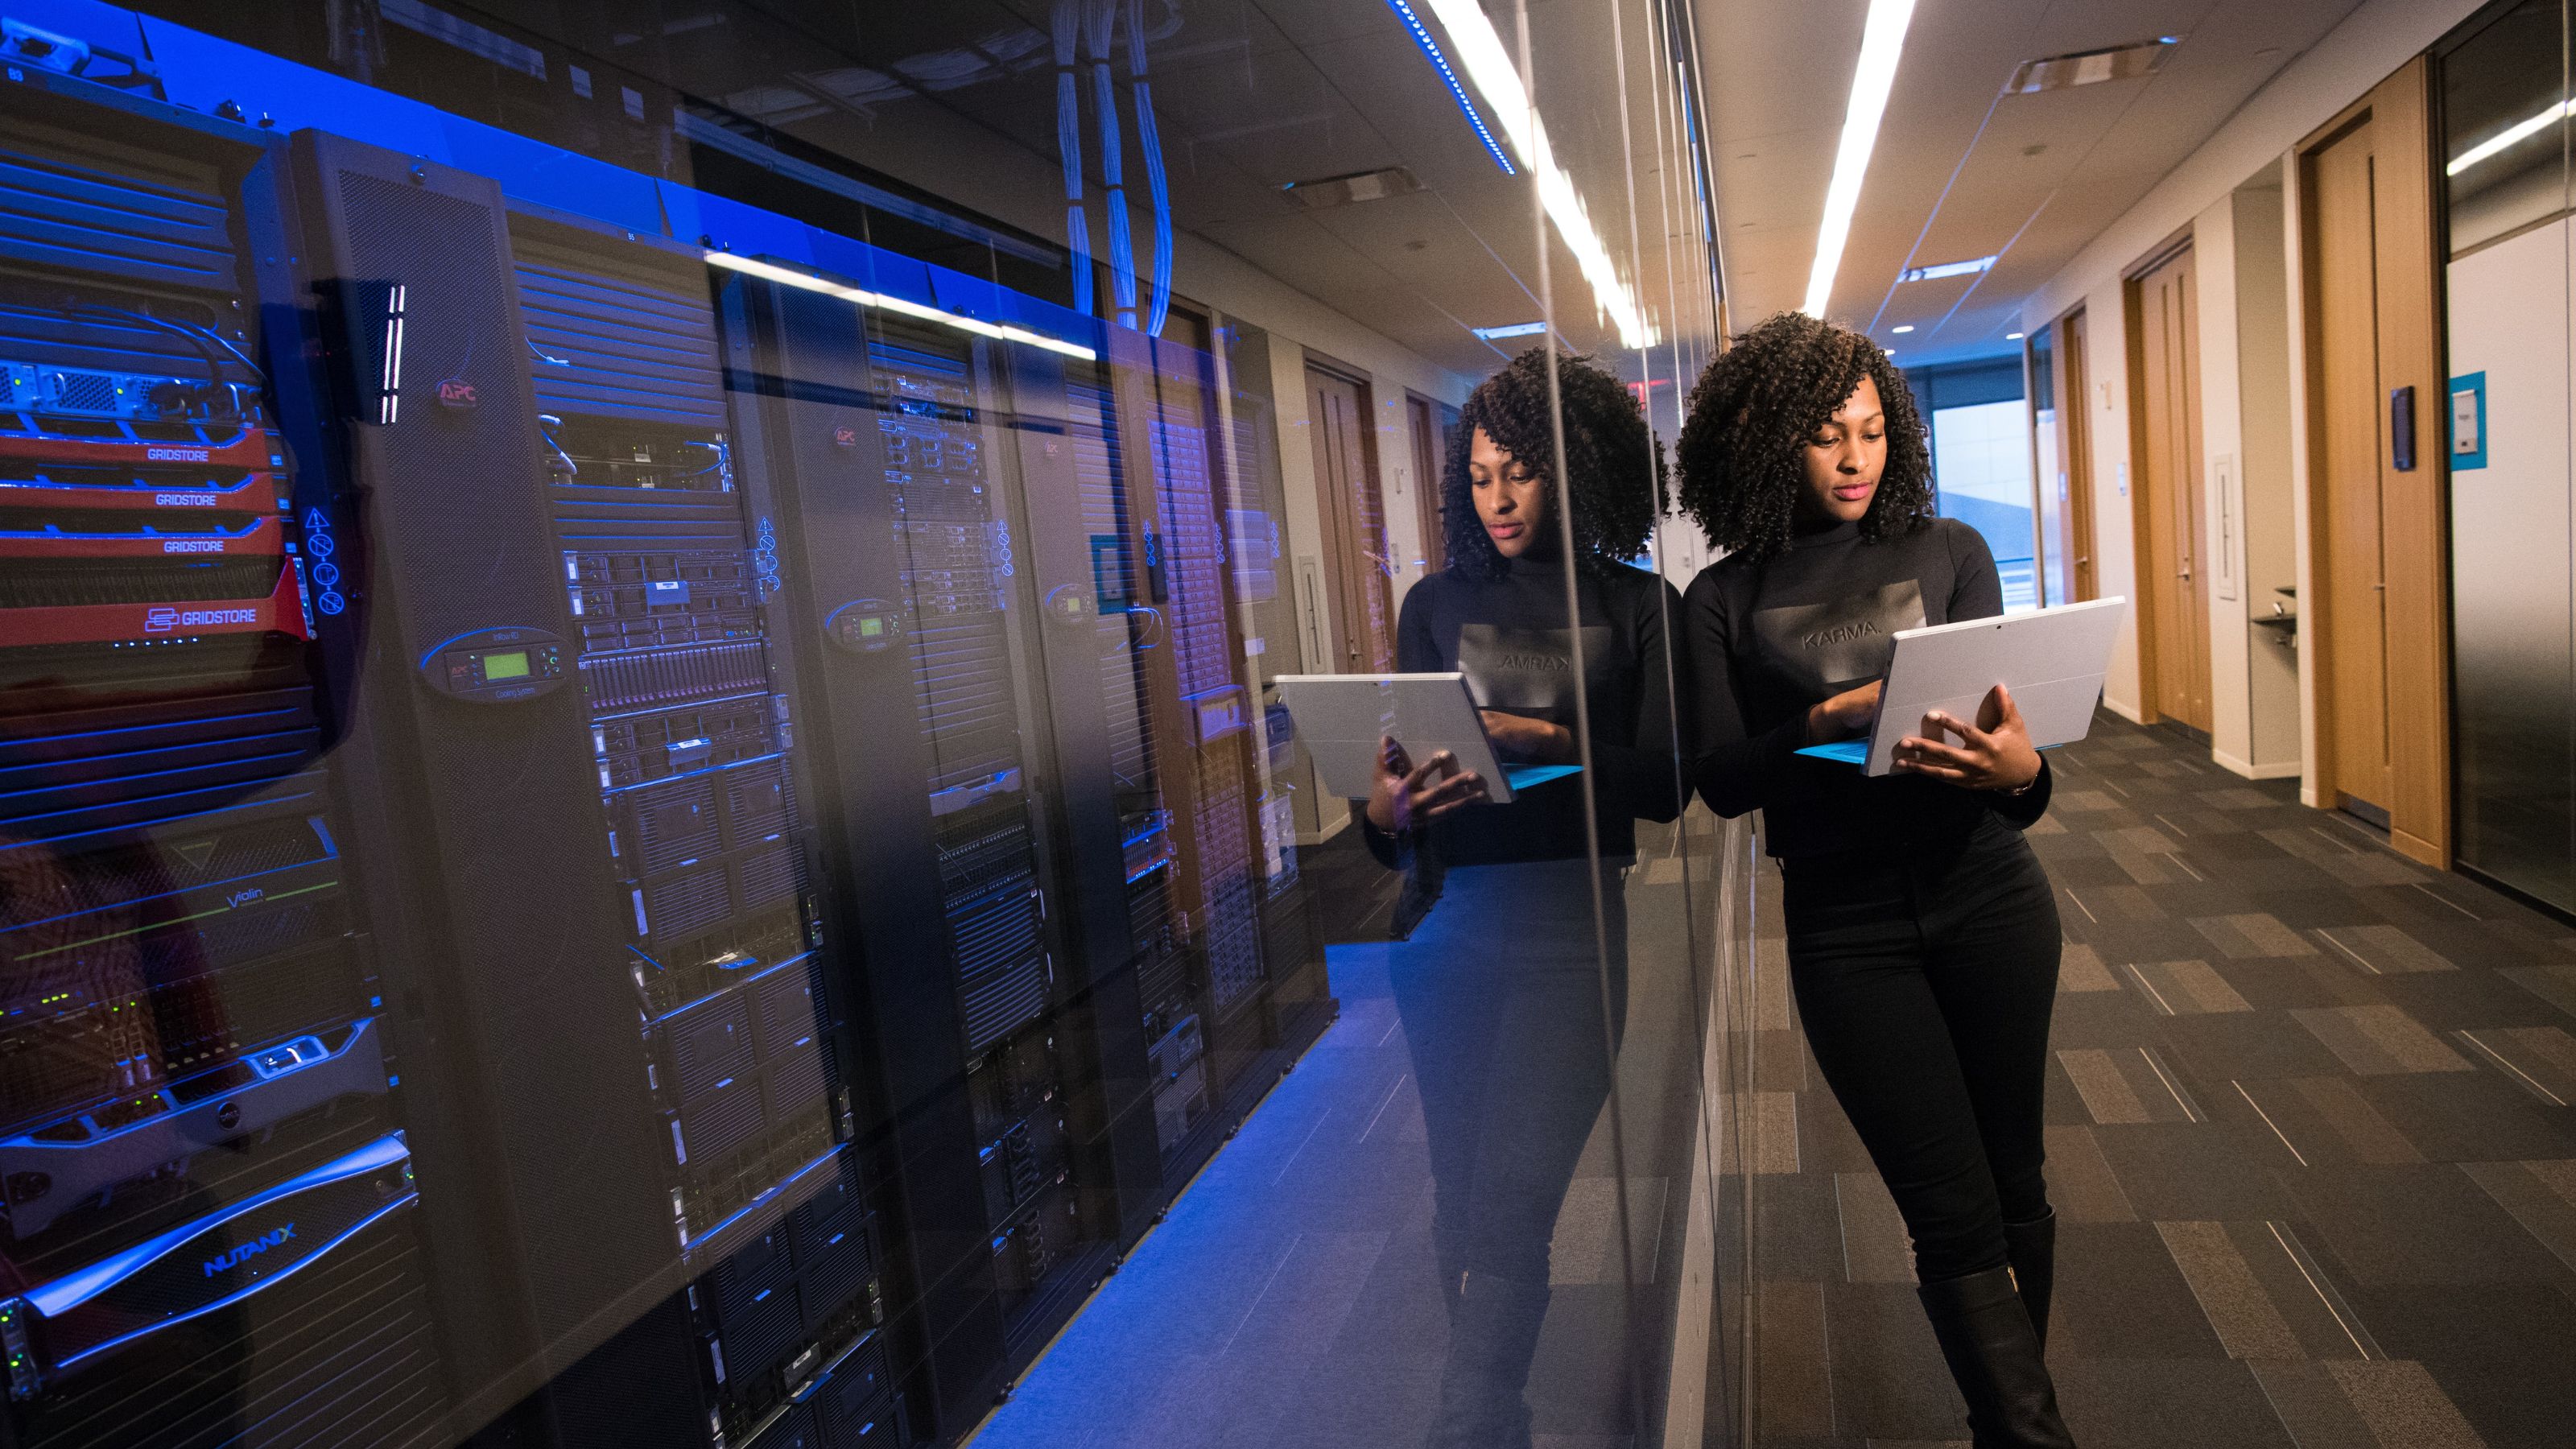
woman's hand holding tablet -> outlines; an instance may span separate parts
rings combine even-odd
[[[1894,747],[1893,770],[1921,774],[1972,789],[2017,792],[2027,789],[2038,777],[2041,762],[2009,689],[2000,682],[1989,691],[1980,707],[1978,723],[1972,724],[1938,709],[1924,716],[1925,737],[1945,732],[1959,736],[1964,744],[1954,747],[1935,738],[1908,736]]]
[[[1396,834],[1490,798],[1487,784],[1477,772],[1460,770],[1454,755],[1444,749],[1433,754],[1419,768],[1413,765],[1403,747],[1393,739],[1382,737],[1367,810],[1368,820],[1383,833]]]

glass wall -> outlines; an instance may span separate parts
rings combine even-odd
[[[2570,534],[2570,379],[2567,360],[2571,318],[2564,8],[2557,0],[2532,0],[2453,36],[2440,53],[2447,185],[2449,381],[2444,415],[2451,483],[2453,626],[2459,856],[2464,865],[2561,909],[2576,909],[2576,593],[2576,540]]]
[[[492,1445],[799,1449],[978,1444],[1738,1442],[1748,1422],[1751,1109],[1779,980],[1753,953],[1749,840],[1683,789],[1676,533],[1659,477],[1721,314],[1688,8],[1666,2],[984,0],[944,5],[297,3],[244,7],[13,4],[0,192],[0,1442],[37,1449]],[[1474,501],[1470,467],[1535,487],[1517,517]]]

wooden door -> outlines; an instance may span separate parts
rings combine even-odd
[[[1408,393],[1407,411],[1414,466],[1413,490],[1421,539],[1421,566],[1426,576],[1445,567],[1445,537],[1443,513],[1444,468],[1449,439],[1441,420],[1442,410],[1428,399]]]
[[[1318,510],[1322,524],[1327,585],[1339,638],[1339,672],[1384,673],[1394,671],[1394,611],[1388,565],[1384,507],[1374,461],[1374,442],[1364,385],[1310,364],[1307,381]]]
[[[2451,808],[2448,501],[2444,468],[2438,230],[2441,153],[2434,143],[2428,66],[2418,56],[2298,147],[2308,451],[2309,570],[2301,614],[2314,661],[2318,796],[2385,825],[2395,848],[2427,864],[2447,866]]]
[[[2170,717],[2205,733],[2211,729],[2210,580],[2201,556],[2206,536],[2206,506],[2198,398],[2197,297],[2193,254],[2186,248],[2131,282],[2133,416],[2139,420],[2134,445],[2142,658],[2151,713]]]
[[[2072,603],[2099,598],[2098,575],[2094,560],[2093,483],[2091,446],[2092,410],[2096,406],[2086,354],[2087,330],[2085,313],[2079,309],[2058,322],[2057,366],[2060,370],[2058,397],[2063,533],[2061,544],[2071,562]]]
[[[2309,157],[2310,239],[2315,252],[2310,316],[2316,345],[2310,359],[2319,403],[2312,432],[2317,453],[2310,482],[2313,523],[2321,546],[2313,562],[2322,739],[2336,795],[2384,818],[2391,795],[2392,756],[2389,726],[2384,494],[2382,485],[2374,207],[2375,174],[2371,121],[2367,119]]]

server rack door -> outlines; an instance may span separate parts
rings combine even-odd
[[[1145,557],[1148,527],[1138,510],[1145,505],[1125,467],[1123,434],[1107,370],[1093,361],[1063,368],[1064,422],[1061,453],[1046,453],[1031,473],[1051,480],[1032,484],[1078,500],[1090,568],[1094,619],[1089,643],[1100,677],[1117,803],[1128,925],[1151,1075],[1157,1144],[1166,1159],[1173,1157],[1209,1117],[1199,968],[1191,956],[1177,873],[1175,820],[1156,733],[1154,651],[1162,645],[1161,616],[1152,606]]]
[[[635,991],[654,1107],[673,1145],[673,1208],[693,1282],[684,1294],[708,1418],[728,1443],[756,1437],[790,1414],[791,1402],[873,1340],[880,1320],[875,1219],[846,1140],[854,1127],[837,945],[822,930],[796,726],[795,681],[770,602],[776,570],[774,525],[755,522],[737,470],[706,266],[696,253],[519,216],[511,235],[519,307],[526,326],[550,524],[575,627],[596,783],[609,826],[599,841],[633,914],[622,966]],[[841,1415],[809,1410],[819,1432],[837,1432]],[[893,1423],[881,1405],[847,1407]]]
[[[276,147],[217,124],[183,122],[76,81],[14,72],[0,105],[0,645],[0,1367],[0,1441],[33,1449],[192,1449],[245,1441],[286,1445],[434,1443],[450,1398],[426,1311],[412,1151],[397,1106],[385,983],[360,934],[329,746],[341,714],[316,666],[308,568],[331,558],[329,521],[296,506],[330,491],[310,456],[288,466],[277,402],[299,350],[264,348],[258,243],[275,238]]]
[[[1213,361],[1202,349],[1114,330],[1109,334],[1117,421],[1127,442],[1121,455],[1135,508],[1143,626],[1154,647],[1148,657],[1148,694],[1167,800],[1174,816],[1180,912],[1198,969],[1212,1091],[1239,1111],[1267,1081],[1260,1068],[1274,1039],[1264,984],[1257,880],[1258,804],[1250,752],[1252,696],[1242,683],[1242,640],[1228,570],[1219,465],[1211,446]]]
[[[887,1121],[913,1281],[899,1306],[925,1341],[942,1432],[976,1411],[1103,1271],[1121,1224],[1105,1207],[1120,1138],[1111,1094],[1135,1068],[1104,1064],[1103,1049],[1133,1054],[1102,1032],[1136,1010],[1097,993],[1100,962],[1075,963],[1099,916],[1084,903],[1103,888],[1064,858],[1105,823],[1096,799],[1056,796],[1054,780],[1087,745],[1048,696],[1041,651],[1030,636],[1041,602],[1019,562],[1033,510],[1016,497],[1005,369],[957,333],[912,328],[803,291],[737,283],[757,337],[737,386],[767,393],[763,471],[779,484],[779,532],[789,597],[813,630],[814,729],[833,765],[819,812],[837,869],[850,882],[845,917],[865,963],[865,1010],[887,1088]],[[1041,578],[1062,562],[1038,555]]]
[[[469,1426],[494,1418],[681,1286],[671,1138],[654,1113],[627,948],[630,907],[599,843],[607,830],[561,559],[550,538],[546,476],[498,189],[482,178],[307,132],[294,138],[339,385],[336,402],[363,507],[352,531],[364,554],[362,690],[352,741],[353,836],[369,860],[387,973],[402,1004],[412,1089],[440,1104],[419,1145],[443,1320]]]
[[[1140,1238],[1165,1200],[1157,1151],[1155,1089],[1163,1074],[1148,1069],[1148,1046],[1161,1035],[1139,988],[1140,963],[1164,947],[1165,923],[1149,907],[1141,934],[1133,887],[1138,874],[1158,874],[1169,858],[1168,827],[1154,797],[1150,759],[1138,758],[1142,745],[1138,684],[1124,618],[1102,610],[1093,499],[1078,469],[1074,434],[1084,423],[1068,390],[1066,359],[1034,347],[983,347],[986,392],[1007,404],[988,413],[987,448],[1018,544],[1013,551],[1022,599],[1034,601],[1032,642],[1043,675],[1047,766],[1042,777],[1054,817],[1064,952],[1063,1019],[1069,1046],[1089,1057],[1072,1079],[1079,1185],[1093,1197],[1092,1220],[1113,1225],[1121,1245]]]
[[[918,785],[933,769],[915,695],[893,513],[881,487],[885,459],[875,395],[865,386],[865,345],[848,304],[735,279],[724,288],[735,396],[761,400],[756,417],[739,417],[744,465],[764,517],[775,518],[782,595],[797,626],[816,772],[815,821],[841,881],[826,928],[854,945],[864,967],[853,1009],[865,1018],[882,1099],[857,1127],[896,1179],[894,1229],[907,1250],[889,1312],[923,1348],[918,1382],[936,1433],[971,1420],[1002,1359],[1004,1338],[972,1111],[963,1091],[965,1023],[943,903],[927,884],[939,855],[929,794]]]

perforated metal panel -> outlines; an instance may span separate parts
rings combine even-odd
[[[630,256],[617,265],[520,234],[512,246],[539,407],[549,413],[664,422],[719,430],[727,424],[712,310],[701,268],[648,269]]]

